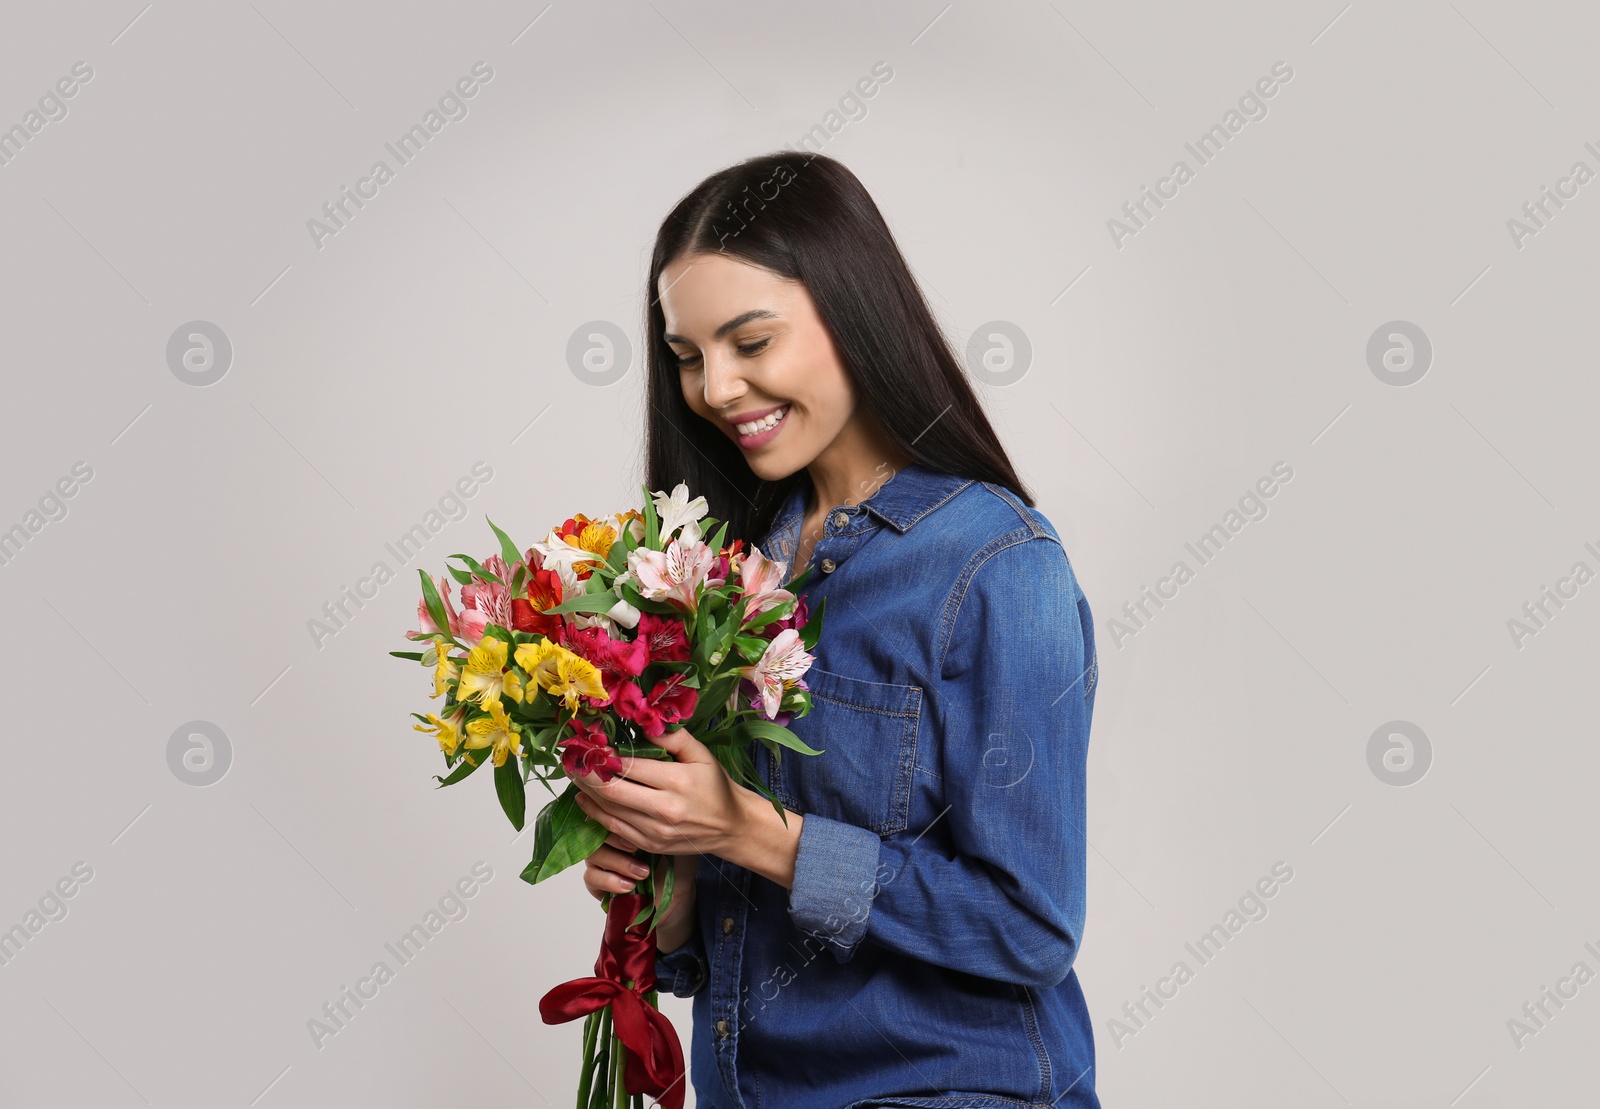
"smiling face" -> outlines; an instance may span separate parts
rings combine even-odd
[[[725,255],[696,254],[677,259],[662,269],[658,288],[665,321],[665,338],[678,360],[681,389],[690,408],[738,445],[752,471],[763,480],[779,480],[829,454],[855,455],[864,439],[866,422],[858,418],[856,390],[839,357],[830,334],[804,284]]]

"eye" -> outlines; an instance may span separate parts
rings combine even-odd
[[[682,356],[674,354],[675,363],[678,368],[687,368],[700,360],[699,355],[686,356]]]
[[[753,343],[741,345],[737,348],[741,354],[748,356],[752,356],[759,352],[768,345],[770,339],[763,339]]]

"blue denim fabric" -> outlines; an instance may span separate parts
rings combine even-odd
[[[763,780],[803,821],[792,891],[715,857],[703,856],[696,880],[698,934],[657,961],[661,988],[693,1000],[691,1079],[699,1109],[863,1109],[892,1106],[1096,1109],[1093,1030],[1074,968],[1085,917],[1085,774],[1097,669],[1090,609],[1053,525],[1008,490],[913,464],[894,473],[868,500],[829,511],[811,557],[818,569],[806,591],[812,612],[826,596],[825,626],[807,680],[814,708],[789,726],[822,756],[757,754]],[[760,546],[768,556],[793,562],[808,483],[800,483]]]

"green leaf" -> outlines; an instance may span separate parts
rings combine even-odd
[[[495,769],[495,786],[502,807],[514,827],[520,832],[524,823],[526,803],[526,794],[525,783],[519,762],[515,758],[509,757]]]
[[[806,624],[800,631],[800,637],[803,647],[809,652],[813,652],[823,627],[823,615],[827,598],[823,597],[819,602],[814,612],[809,614]]]
[[[652,495],[647,485],[642,484],[641,488],[644,494],[643,513],[645,520],[645,533],[643,545],[652,550],[660,548],[659,522],[656,512]]]
[[[465,585],[472,584],[475,580],[469,571],[450,566],[447,561],[446,569],[456,581],[459,585]]]
[[[819,755],[824,752],[810,748],[789,729],[765,720],[753,719],[740,722],[733,729],[734,734],[746,740],[756,740],[773,743],[807,755]]]
[[[418,572],[421,580],[425,604],[428,612],[437,629],[448,637],[450,626],[443,603],[431,578],[423,569],[419,568]]]
[[[763,637],[743,635],[735,635],[734,642],[739,652],[746,661],[753,663],[762,657],[768,647],[769,641]]]
[[[584,814],[576,803],[577,785],[571,783],[565,792],[542,809],[535,820],[535,847],[533,857],[520,876],[525,881],[536,884],[589,857],[606,840],[607,830]]]
[[[523,561],[523,555],[509,537],[486,516],[486,520],[500,542],[501,554],[508,568],[514,567]]]
[[[604,613],[615,605],[618,599],[608,588],[605,592],[583,593],[546,610],[546,614],[555,614],[580,612],[587,613]]]
[[[423,656],[423,652],[414,652],[392,651],[388,653],[395,657],[420,662]]]
[[[485,568],[471,556],[461,553],[456,553],[447,556],[447,560],[451,558],[461,559],[466,565],[473,575],[481,579],[488,581],[500,582],[500,578]],[[463,584],[470,584],[470,582],[463,582]]]
[[[439,788],[457,783],[475,771],[483,763],[481,758],[476,761],[471,760],[464,755],[452,773],[447,777],[434,776],[439,783]]]

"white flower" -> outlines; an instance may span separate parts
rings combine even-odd
[[[670,496],[660,491],[654,491],[652,495],[660,523],[660,535],[663,542],[679,528],[688,525],[693,527],[693,533],[685,532],[685,542],[699,541],[700,533],[697,521],[708,513],[708,505],[704,496],[698,496],[689,500],[687,484],[680,482],[673,490]]]

